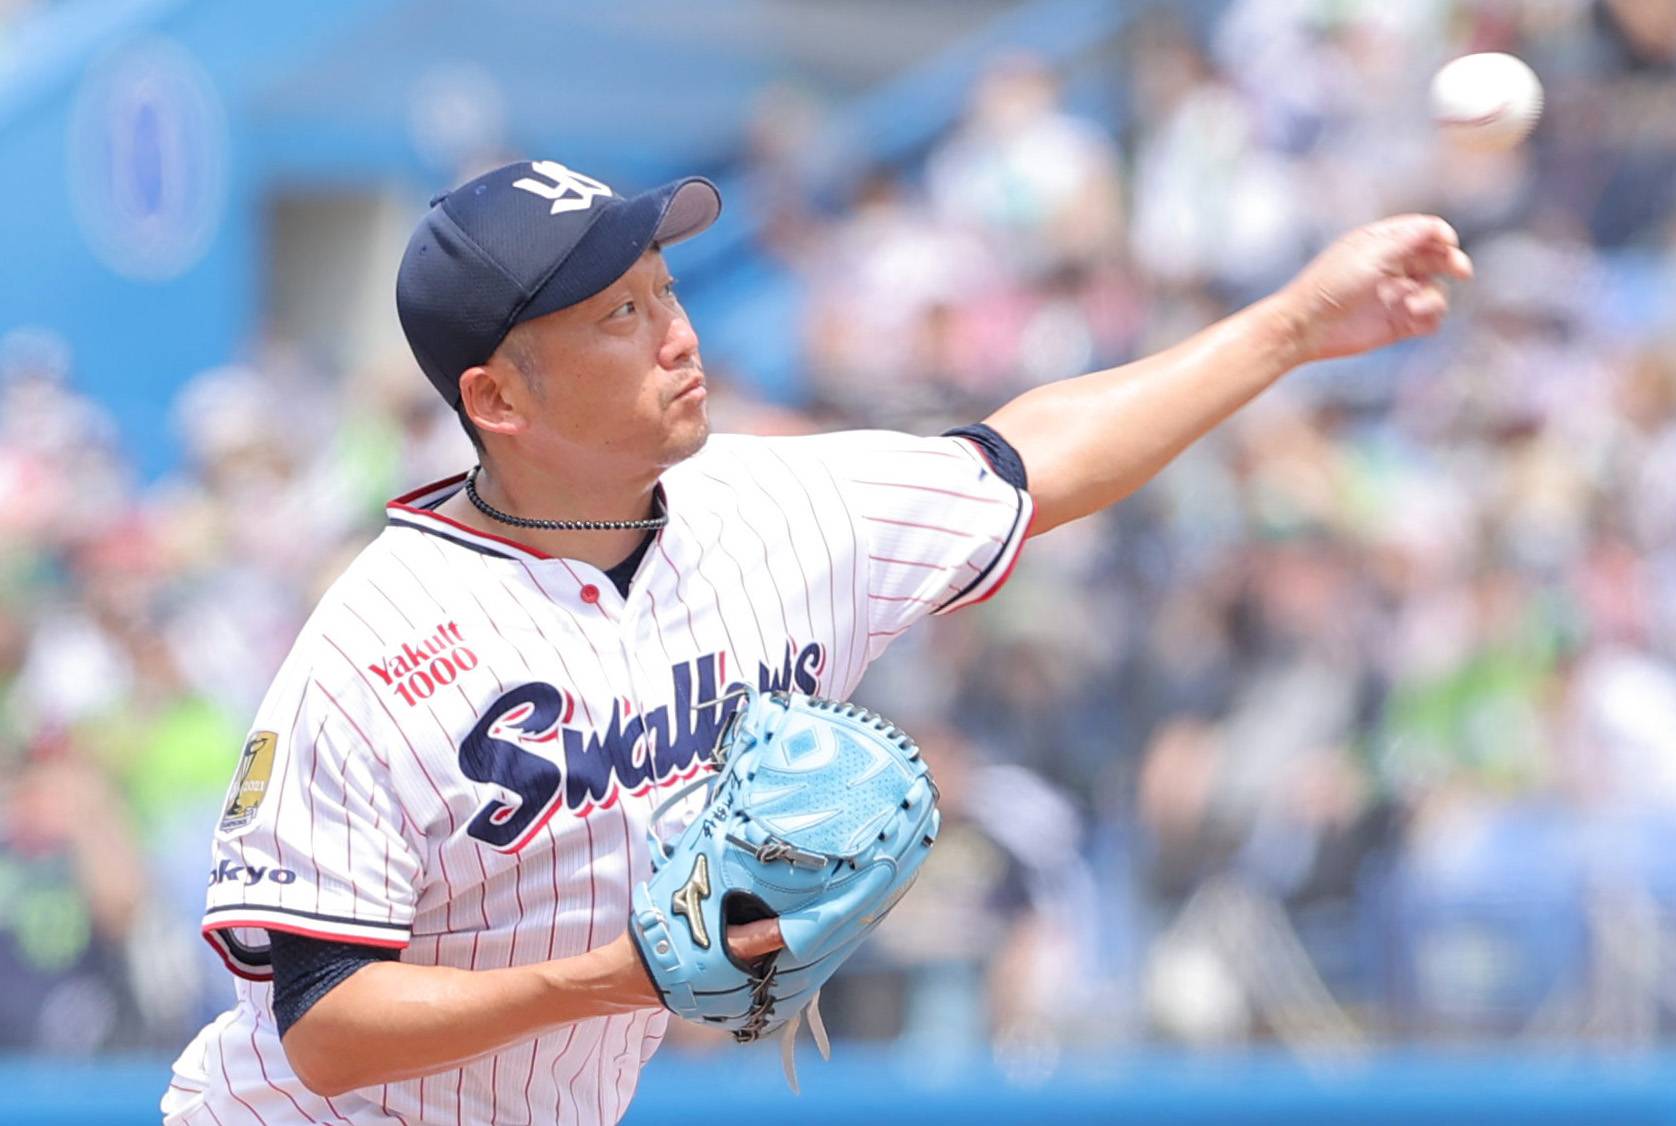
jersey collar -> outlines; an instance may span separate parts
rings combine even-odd
[[[461,473],[417,489],[388,502],[386,508],[388,524],[412,529],[447,540],[456,545],[485,555],[525,562],[555,560],[553,556],[512,539],[478,530],[437,512],[434,509],[462,489],[468,474]],[[658,504],[667,511],[668,499],[661,481],[656,487]]]

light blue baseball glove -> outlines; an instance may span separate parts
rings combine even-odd
[[[670,799],[667,808],[698,786],[710,786],[708,805],[668,851],[653,838],[653,876],[635,888],[629,930],[666,1007],[688,1020],[728,1029],[743,1043],[785,1027],[782,1049],[793,1090],[792,1041],[805,1010],[823,1056],[830,1054],[816,1003],[820,988],[910,887],[940,828],[935,786],[913,740],[873,712],[847,703],[782,692],[760,694],[746,690],[748,697],[724,729],[714,754],[719,771]],[[785,948],[750,962],[737,959],[724,942],[727,926],[777,916]]]

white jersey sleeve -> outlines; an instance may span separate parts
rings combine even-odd
[[[364,706],[355,684],[328,686],[312,675],[301,652],[295,652],[264,701],[242,751],[214,838],[203,933],[235,974],[258,981],[272,978],[265,931],[277,931],[397,949],[407,946],[420,884],[423,843],[402,808],[372,710]]]
[[[855,431],[802,439],[835,480],[867,557],[869,633],[876,652],[926,614],[949,612],[984,600],[998,591],[1009,575],[1028,531],[1034,508],[1030,496],[998,475],[976,444],[959,437],[926,438],[885,431]]]

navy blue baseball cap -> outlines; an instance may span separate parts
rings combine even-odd
[[[459,377],[467,368],[486,363],[513,325],[569,307],[601,291],[629,270],[649,246],[670,244],[695,235],[714,223],[722,207],[718,188],[702,176],[681,179],[637,195],[620,196],[603,183],[550,160],[510,164],[487,173],[434,200],[409,241],[397,278],[397,310],[404,332],[421,368],[452,407],[460,405]]]

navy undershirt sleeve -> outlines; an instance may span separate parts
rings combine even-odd
[[[972,441],[982,449],[995,473],[1017,489],[1028,491],[1028,481],[1024,463],[1017,451],[1006,439],[991,427],[982,422],[946,430],[942,436],[960,437]]]
[[[281,1036],[325,995],[359,969],[374,962],[398,960],[399,950],[294,935],[278,931],[269,931],[271,960],[274,973],[272,1007]]]

